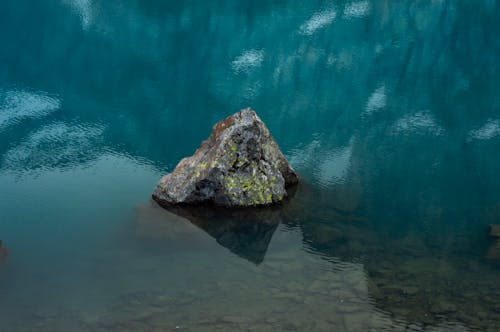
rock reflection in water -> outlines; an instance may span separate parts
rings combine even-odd
[[[200,229],[213,238],[221,245],[240,257],[257,264],[263,261],[272,237],[281,219],[279,209],[241,209],[237,210],[219,209],[211,207],[178,207],[165,210],[152,202],[138,207],[137,232],[139,236],[164,240],[195,239],[201,242],[203,237],[200,233]]]

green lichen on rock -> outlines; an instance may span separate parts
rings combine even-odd
[[[245,109],[221,121],[214,126],[211,136],[205,141],[201,145],[192,157],[185,158],[180,162],[172,173],[167,175],[160,180],[153,194],[153,198],[163,205],[212,203],[218,205],[232,207],[242,207],[268,205],[279,202],[286,197],[288,187],[298,182],[297,176],[282,153],[265,125],[253,110]]]
[[[282,177],[279,181],[277,176],[268,177],[265,173],[261,172],[257,174],[239,173],[229,174],[224,177],[225,188],[234,201],[241,205],[248,205],[247,201],[252,205],[262,205],[271,204],[276,201],[280,201],[283,197],[279,192],[279,188],[283,185],[283,181]]]

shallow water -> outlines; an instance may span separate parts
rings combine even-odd
[[[500,45],[500,6],[494,1],[237,1],[198,2],[91,0],[2,0],[0,8],[0,238],[9,249],[9,257],[0,263],[0,331],[120,331],[173,330],[464,331],[496,331],[500,323],[500,247],[487,234],[487,225],[500,222],[500,92],[498,88]],[[266,123],[302,180],[291,201],[280,208],[247,215],[199,213],[183,217],[161,210],[148,200],[159,177],[173,169],[180,158],[192,154],[216,121],[246,106],[252,106]]]

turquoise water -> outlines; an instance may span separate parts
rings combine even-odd
[[[487,225],[500,222],[500,92],[498,86],[500,79],[500,6],[495,0],[467,1],[193,1],[2,0],[0,4],[0,236],[10,253],[0,266],[0,331],[208,331],[212,330],[299,331],[496,331],[500,325],[500,247],[487,234]],[[214,214],[207,210],[187,218],[161,210],[149,201],[158,178],[172,170],[181,158],[192,154],[217,120],[251,105],[264,120],[302,180],[292,200],[282,208],[248,214]]]

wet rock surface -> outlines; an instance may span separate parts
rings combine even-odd
[[[165,176],[161,179],[153,193],[153,199],[165,207],[182,204],[192,205],[207,204],[213,204],[226,207],[249,207],[269,205],[280,202],[287,196],[287,189],[298,182],[298,177],[280,150],[266,126],[252,109],[247,108],[230,116],[214,125],[212,133],[208,139],[202,143],[193,156],[181,160],[172,173]]]

